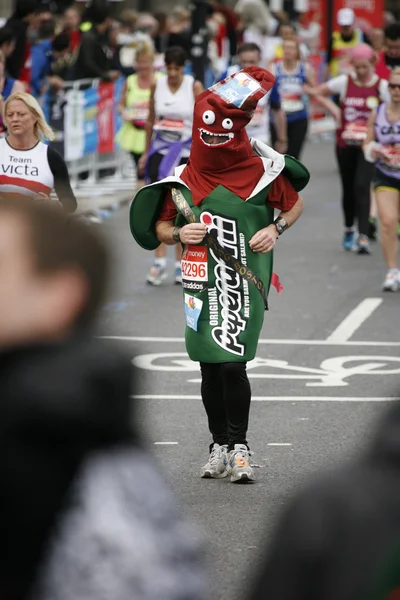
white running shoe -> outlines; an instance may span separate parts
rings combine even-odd
[[[250,465],[250,457],[251,453],[245,444],[235,444],[234,450],[229,453],[228,464],[228,471],[231,476],[231,482],[248,482],[255,481],[255,475],[253,469]]]
[[[146,279],[147,283],[157,286],[159,285],[166,279],[167,275],[166,269],[157,264],[154,264],[151,268],[148,275]]]
[[[398,269],[388,269],[385,280],[382,286],[382,291],[390,291],[397,292],[400,288],[400,273]]]
[[[228,445],[220,445],[214,442],[210,455],[209,460],[205,466],[201,470],[201,478],[215,478],[217,479],[226,477],[228,474],[227,468],[228,462]]]

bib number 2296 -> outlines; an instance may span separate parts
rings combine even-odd
[[[207,288],[208,276],[207,248],[204,246],[188,246],[185,251],[181,261],[182,277],[182,284],[184,288],[194,293],[202,291]]]

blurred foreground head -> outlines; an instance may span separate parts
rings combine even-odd
[[[30,200],[0,196],[0,348],[39,342],[59,340],[73,333],[90,328],[94,322],[105,291],[108,272],[108,252],[98,233],[83,223],[69,218],[57,208],[46,204],[35,204]]]

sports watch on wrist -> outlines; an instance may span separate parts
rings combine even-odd
[[[179,227],[175,227],[172,234],[173,240],[177,243],[181,243],[180,232],[181,228]]]
[[[288,223],[283,217],[279,216],[274,222],[274,224],[278,233],[279,237],[288,227]]]

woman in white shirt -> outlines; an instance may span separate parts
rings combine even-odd
[[[181,47],[170,47],[165,54],[165,62],[168,76],[159,78],[153,85],[151,89],[149,116],[146,125],[146,150],[139,162],[139,170],[144,167],[147,183],[153,183],[174,173],[174,169],[181,164],[186,163],[190,153],[193,117],[193,110],[195,99],[203,90],[201,82],[195,81],[191,75],[184,75],[184,68],[186,60],[186,53]],[[155,252],[155,259],[147,278],[147,282],[153,285],[159,285],[167,277],[166,266],[166,246],[162,243]],[[181,271],[180,267],[181,247],[177,244],[176,249],[175,282],[181,284]]]

